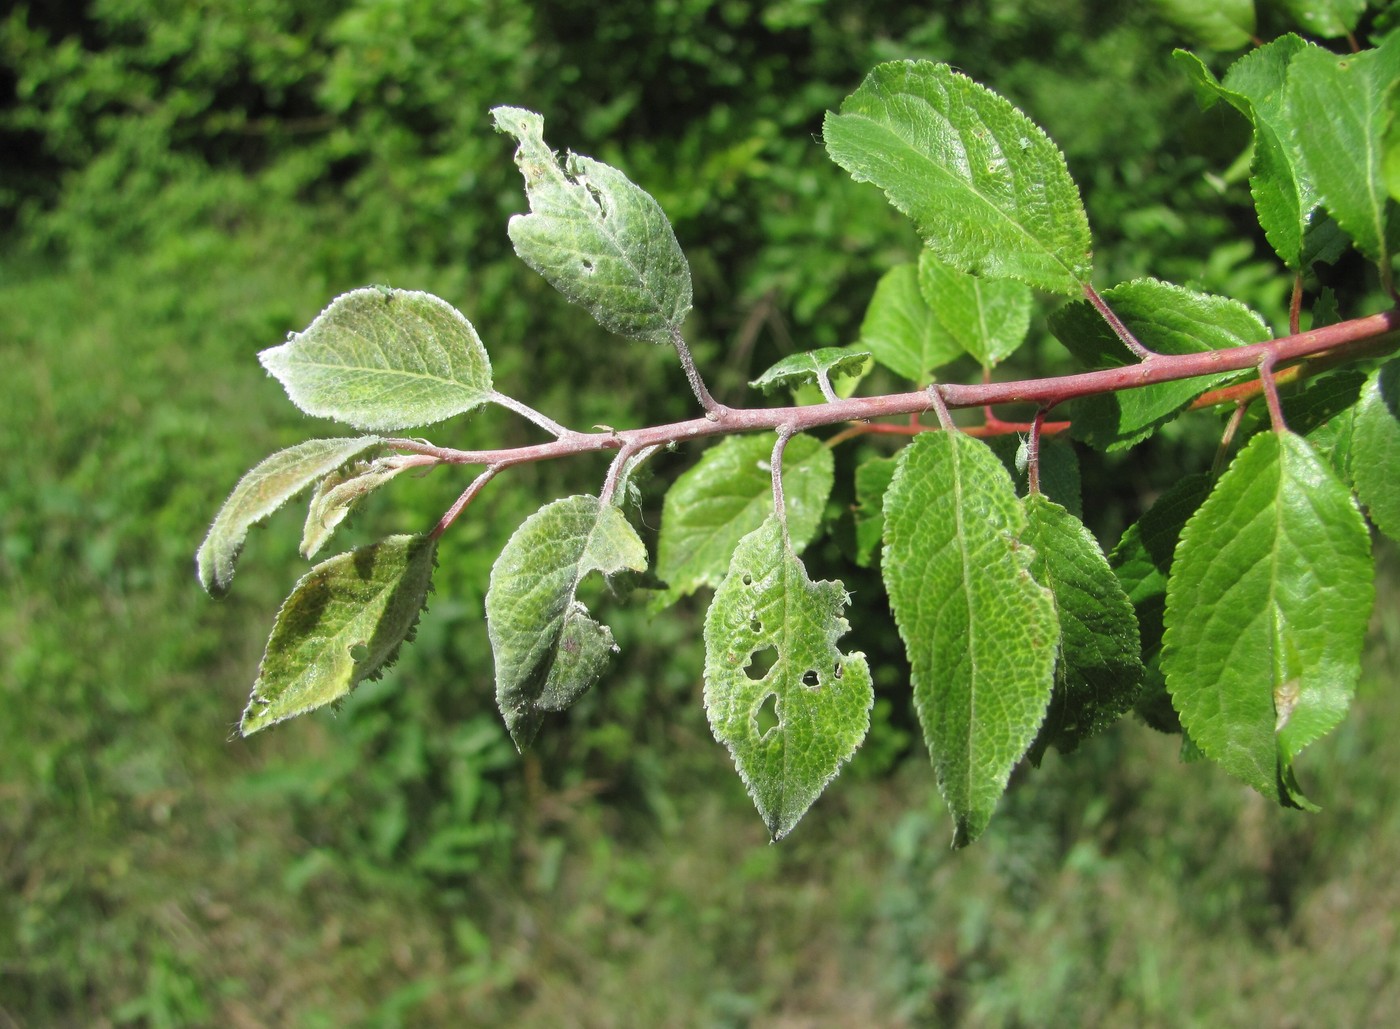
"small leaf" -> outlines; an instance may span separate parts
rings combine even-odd
[[[1039,127],[1005,99],[943,64],[906,61],[878,65],[842,105],[840,114],[827,113],[823,128],[828,153],[858,181],[869,181],[882,189],[895,207],[913,219],[926,245],[955,268],[993,278],[1013,278],[1053,293],[1078,295],[1089,279],[1091,242],[1086,214],[1061,152]]]
[[[492,398],[491,366],[485,349],[471,324],[452,305],[427,293],[373,287],[354,290],[335,299],[304,332],[295,335],[286,343],[258,354],[265,369],[282,383],[293,403],[308,414],[336,419],[364,430],[385,432],[435,422],[473,409]]]
[[[1392,249],[1393,207],[1381,168],[1385,132],[1391,120],[1391,97],[1400,75],[1400,34],[1391,33],[1377,49],[1337,56],[1319,47],[1309,47],[1296,54],[1290,63],[1286,91],[1287,110],[1295,129],[1292,142],[1316,187],[1325,208],[1368,258],[1387,267]]]
[[[1018,543],[1027,519],[1004,467],[985,445],[957,432],[924,433],[906,447],[885,500],[885,552],[882,564],[891,604],[911,664],[916,708],[944,796],[955,818],[954,846],[970,843],[986,826],[1014,768],[1040,729],[1052,691],[1059,629],[1053,597],[1030,576],[1031,549]]]
[[[1367,0],[1281,0],[1285,8],[1309,34],[1322,38],[1336,38],[1344,36],[1355,29],[1367,6]]]
[[[855,487],[856,507],[854,513],[856,541],[856,561],[863,567],[868,567],[873,563],[876,550],[880,545],[884,530],[883,500],[897,467],[899,457],[875,457],[862,462],[855,470]]]
[[[532,213],[512,217],[508,232],[518,255],[572,302],[585,307],[604,328],[620,335],[657,342],[670,342],[691,307],[692,291],[690,272],[671,225],[657,202],[618,170],[591,158],[570,154],[561,162],[543,140],[543,117],[519,108],[499,107],[491,111],[497,128],[520,142],[514,158],[524,178]]]
[[[1152,0],[1152,6],[1164,20],[1187,36],[1193,44],[1211,49],[1224,51],[1242,48],[1250,43],[1255,30],[1255,14],[1253,0]]]
[[[1260,792],[1296,806],[1301,803],[1291,767],[1299,751],[1334,727],[1346,713],[1360,669],[1360,653],[1374,596],[1369,534],[1349,491],[1299,436],[1265,431],[1252,438],[1181,533],[1168,586],[1162,663],[1168,687],[1187,733],[1207,756]]]
[[[678,478],[665,497],[658,549],[657,574],[670,588],[656,599],[656,607],[666,606],[706,585],[717,585],[729,567],[730,559],[740,539],[757,529],[773,511],[771,470],[772,438],[767,436],[730,437],[705,452],[700,461]],[[783,482],[790,542],[799,554],[815,535],[834,481],[834,463],[830,450],[814,437],[798,434],[788,442],[783,456]]]
[[[739,542],[727,576],[716,591],[706,618],[705,706],[715,738],[729,749],[737,769],[774,841],[787,835],[865,738],[874,697],[870,673],[863,653],[841,653],[836,642],[850,627],[841,613],[850,599],[840,581],[811,582],[803,565],[788,546],[778,519],[773,517]],[[769,706],[776,721],[770,728],[761,724],[760,716]]]
[[[1055,672],[1055,685],[1045,720],[1028,754],[1037,765],[1048,746],[1053,745],[1062,753],[1072,752],[1083,740],[1102,731],[1129,709],[1139,693],[1143,676],[1138,629],[1133,607],[1093,536],[1078,518],[1042,495],[1034,494],[1024,500],[1029,525],[1022,539],[1036,552],[1030,569],[1037,582],[1053,592],[1061,631],[1060,653]]]
[[[958,341],[950,336],[935,319],[919,288],[917,267],[912,262],[894,267],[883,275],[867,308],[860,332],[860,345],[872,353],[876,361],[903,377],[924,386],[933,380],[932,372],[962,355]]]
[[[832,377],[853,377],[862,375],[871,357],[870,351],[841,347],[828,347],[793,354],[781,359],[748,385],[769,394],[783,387],[792,389],[805,384],[829,384]]]
[[[1395,540],[1400,540],[1400,360],[1392,360],[1379,368],[1367,381],[1356,410],[1350,462],[1351,476],[1360,499],[1377,528]]]
[[[918,269],[920,290],[936,321],[947,335],[985,367],[994,367],[1020,347],[1028,331],[1033,297],[1031,289],[1023,283],[1009,279],[987,279],[960,271],[940,261],[930,249],[921,254]]]
[[[303,556],[309,559],[322,549],[335,529],[358,501],[396,476],[407,467],[394,458],[378,458],[372,462],[357,462],[355,469],[343,472],[333,472],[319,483],[310,503],[300,550]]]
[[[343,698],[363,679],[377,676],[392,663],[401,644],[410,638],[430,590],[436,543],[428,537],[401,535],[334,557],[314,567],[296,585],[279,612],[240,729],[244,737],[280,721]]]
[[[1166,594],[1174,553],[1183,527],[1210,493],[1212,481],[1206,473],[1183,477],[1163,493],[1141,518],[1127,529],[1109,556],[1109,563],[1124,592],[1134,607],[1144,667],[1144,686],[1136,706],[1137,713],[1153,728],[1163,732],[1182,733],[1179,719],[1172,705],[1159,664]]]
[[[378,436],[311,440],[271,455],[244,475],[218,513],[196,556],[199,580],[207,591],[216,596],[227,593],[248,528],[267,517],[313,482],[381,441]]]
[[[595,621],[577,597],[581,582],[594,571],[608,577],[625,570],[641,572],[648,566],[645,547],[620,510],[591,496],[574,496],[552,502],[529,517],[511,537],[493,567],[485,603],[489,636],[495,660],[498,704],[509,732],[519,748],[528,745],[537,733],[545,712],[565,710],[598,678],[616,649],[610,628]]]
[[[1167,355],[1181,355],[1240,346],[1269,339],[1270,333],[1261,317],[1236,300],[1199,293],[1152,279],[1138,279],[1106,290],[1102,296],[1146,348]],[[1225,373],[1087,397],[1074,403],[1072,434],[1096,448],[1111,451],[1126,448],[1145,438],[1201,394],[1241,374]],[[1135,359],[1089,303],[1081,301],[1063,306],[1050,317],[1051,330],[1072,353],[1092,369],[1135,364]]]

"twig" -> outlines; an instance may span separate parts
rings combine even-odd
[[[442,517],[430,533],[430,538],[436,540],[444,533],[481,490],[497,473],[498,467],[493,466],[487,468],[479,474]]]
[[[525,418],[557,438],[561,438],[570,434],[570,430],[518,400],[493,390],[490,396],[491,401]]]

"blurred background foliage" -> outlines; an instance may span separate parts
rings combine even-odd
[[[907,673],[877,581],[842,559],[841,531],[807,557],[813,576],[843,576],[856,597],[850,641],[870,654],[879,697],[870,741],[791,840],[772,848],[700,709],[700,603],[657,617],[605,600],[623,654],[613,674],[518,757],[497,718],[481,604],[492,560],[513,528],[543,500],[598,486],[601,463],[522,468],[497,481],[450,534],[419,639],[392,673],[343,705],[246,742],[230,739],[275,608],[299,572],[296,514],[255,532],[232,598],[214,605],[197,590],[191,556],[220,500],[244,470],[270,451],[335,428],[300,417],[253,360],[344,290],[376,281],[440,293],[468,313],[491,350],[498,386],[570,425],[633,425],[689,415],[692,403],[670,352],[609,338],[512,257],[503,226],[525,204],[506,140],[490,132],[487,109],[505,102],[543,111],[550,142],[618,164],[669,211],[696,275],[693,350],[720,395],[746,403],[743,383],[785,352],[853,340],[875,279],[919,244],[875,190],[851,184],[820,149],[820,122],[880,59],[945,59],[1019,103],[1059,141],[1086,195],[1101,286],[1146,273],[1244,299],[1281,326],[1288,282],[1258,236],[1242,175],[1246,132],[1225,110],[1200,113],[1168,58],[1174,37],[1135,4],[1033,0],[877,5],[846,0],[635,0],[591,6],[553,0],[47,0],[13,8],[0,24],[0,438],[5,454],[0,523],[0,1026],[787,1025],[1263,1024],[1376,1023],[1400,1008],[1396,929],[1400,764],[1386,742],[1400,715],[1395,555],[1382,553],[1385,578],[1357,711],[1306,765],[1318,816],[1279,812],[1213,768],[1177,765],[1177,742],[1132,722],[1018,780],[983,842],[958,856],[908,706]],[[1218,424],[1203,414],[1118,463],[1085,463],[1094,526],[1108,545],[1164,484],[1209,464]],[[341,543],[426,528],[465,483],[442,469],[374,498]],[[531,442],[534,429],[487,412],[437,434],[457,446]],[[640,518],[654,528],[666,480],[696,454],[660,460]],[[1040,326],[1021,373],[1065,366]],[[1332,284],[1357,303],[1371,286],[1345,265]]]

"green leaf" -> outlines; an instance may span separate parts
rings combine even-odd
[[[918,269],[920,290],[936,321],[948,337],[985,367],[993,367],[1009,356],[1024,342],[1029,325],[1033,296],[1031,289],[1023,283],[1009,279],[988,279],[960,271],[939,260],[930,249],[921,254]]]
[[[244,475],[218,513],[197,553],[196,559],[199,579],[206,590],[216,596],[226,593],[231,583],[237,561],[249,528],[270,515],[310,484],[366,450],[382,442],[378,436],[311,440],[271,455]]]
[[[1338,38],[1346,35],[1355,29],[1367,6],[1367,0],[1281,0],[1283,5],[1297,22],[1310,34],[1322,38]]]
[[[1255,31],[1255,14],[1253,0],[1152,0],[1152,6],[1164,20],[1188,37],[1193,44],[1220,51],[1239,49],[1249,44]]]
[[[893,478],[899,461],[897,457],[872,457],[857,466],[854,477],[856,506],[854,513],[857,563],[863,567],[868,567],[873,563],[876,550],[880,545],[884,530],[883,502],[885,494]]]
[[[520,142],[514,158],[524,177],[531,213],[512,217],[508,232],[518,255],[572,302],[584,306],[603,327],[622,336],[667,343],[679,331],[693,299],[690,271],[667,217],[654,199],[614,167],[571,153],[561,162],[543,140],[543,118],[538,114],[512,107],[496,107],[492,112],[496,128]]]
[[[1308,47],[1295,55],[1289,67],[1286,95],[1288,115],[1296,128],[1292,142],[1317,189],[1324,207],[1367,257],[1388,268],[1391,249],[1393,207],[1382,172],[1383,142],[1391,117],[1391,100],[1396,82],[1400,80],[1400,34],[1390,34],[1377,49],[1339,56],[1317,47]]]
[[[1356,410],[1350,462],[1351,477],[1360,498],[1375,525],[1393,539],[1400,540],[1400,361],[1392,360],[1380,367],[1367,381]]]
[[[1187,732],[1205,754],[1261,793],[1295,805],[1305,804],[1293,781],[1292,764],[1299,751],[1334,727],[1345,714],[1359,673],[1361,648],[1374,594],[1369,534],[1350,493],[1300,436],[1266,431],[1250,441],[1182,532],[1168,585],[1162,663],[1170,693]]]
[[[885,500],[885,552],[882,564],[891,604],[911,664],[915,703],[942,792],[954,815],[956,847],[973,841],[985,827],[1016,763],[1025,753],[1043,721],[1052,690],[1059,629],[1053,597],[1030,576],[1031,550],[1018,542],[1027,520],[1005,468],[986,446],[957,432],[924,433],[906,447]]]
[[[839,347],[829,347],[792,354],[775,363],[749,385],[766,393],[785,387],[791,389],[806,384],[829,384],[832,377],[857,377],[862,375],[872,355],[868,350]]]
[[[1167,588],[1174,554],[1182,529],[1210,493],[1213,481],[1207,474],[1193,474],[1180,479],[1161,495],[1140,519],[1127,529],[1109,556],[1109,563],[1125,594],[1133,605],[1138,628],[1144,672],[1144,686],[1135,709],[1148,724],[1159,731],[1180,733],[1182,728],[1169,696],[1159,662]]]
[[[669,589],[657,598],[656,606],[665,606],[705,585],[717,585],[727,570],[735,548],[743,537],[757,529],[773,511],[771,469],[772,437],[766,436],[730,437],[706,451],[699,462],[678,478],[665,497],[658,549],[657,575],[669,584]],[[790,542],[799,554],[815,535],[834,481],[834,463],[830,450],[814,437],[798,434],[787,443],[783,459],[783,482]]]
[[[1261,317],[1236,300],[1199,293],[1152,279],[1139,279],[1105,290],[1103,297],[1144,346],[1161,354],[1180,355],[1241,346],[1270,338],[1270,331]],[[1224,373],[1082,398],[1074,403],[1072,434],[1097,448],[1110,451],[1126,448],[1147,437],[1201,394],[1242,374]],[[1052,331],[1076,357],[1094,369],[1135,364],[1136,360],[1088,302],[1081,300],[1058,309],[1049,319]]]
[[[895,207],[913,219],[926,245],[951,266],[991,278],[1013,278],[1053,293],[1078,295],[1089,280],[1091,240],[1084,207],[1061,152],[1039,127],[1005,99],[941,63],[903,61],[878,65],[836,113],[826,114],[824,139],[831,158],[859,181],[869,181],[882,189]]]
[[[739,774],[775,842],[788,834],[866,737],[874,697],[870,673],[863,653],[841,653],[836,641],[850,629],[841,612],[851,599],[840,582],[811,582],[803,565],[788,546],[778,518],[772,517],[738,543],[728,574],[715,593],[705,621],[705,706],[715,737],[731,751]]]
[[[1310,177],[1303,169],[1301,153],[1293,141],[1297,131],[1285,101],[1288,67],[1294,56],[1311,45],[1290,33],[1248,53],[1232,65],[1222,85],[1196,56],[1179,50],[1173,56],[1184,65],[1198,86],[1227,101],[1249,120],[1254,129],[1254,149],[1250,185],[1260,222],[1271,245],[1290,269],[1300,270],[1317,260],[1335,260],[1347,243],[1332,220],[1317,215],[1319,197]]]
[[[911,262],[894,267],[883,275],[867,308],[860,332],[860,346],[869,350],[877,361],[897,374],[920,385],[933,381],[933,371],[961,356],[961,347],[935,319],[919,287],[917,266]]]
[[[1030,570],[1036,581],[1053,593],[1061,631],[1059,656],[1055,671],[1055,683],[1045,720],[1028,754],[1037,765],[1048,746],[1053,745],[1064,754],[1073,751],[1083,740],[1102,731],[1131,707],[1139,692],[1143,677],[1138,629],[1134,609],[1096,541],[1079,519],[1041,494],[1033,494],[1024,501],[1029,526],[1021,539],[1036,552]]]
[[[334,471],[319,483],[311,499],[300,550],[303,556],[309,559],[322,549],[335,529],[358,501],[396,476],[407,467],[395,457],[377,459],[372,462],[357,462],[355,468],[345,471]]]
[[[401,535],[336,556],[314,567],[298,582],[278,614],[240,729],[244,737],[275,723],[343,698],[362,680],[380,675],[393,661],[402,643],[410,639],[431,586],[436,542],[426,537]]]
[[[310,415],[333,418],[367,431],[388,431],[436,422],[472,409],[492,398],[491,368],[486,351],[470,322],[448,303],[427,293],[373,287],[354,290],[335,299],[302,333],[293,335],[287,343],[259,353],[262,365],[282,383],[293,403]]]
[[[641,572],[647,568],[646,548],[620,510],[591,496],[574,496],[552,502],[529,517],[511,537],[493,567],[485,603],[489,636],[495,660],[498,704],[509,732],[519,748],[528,745],[537,733],[546,711],[563,711],[597,680],[616,648],[610,628],[595,621],[577,597],[581,582],[594,571],[608,577],[625,570]]]

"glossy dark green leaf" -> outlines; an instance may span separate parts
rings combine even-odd
[[[246,736],[275,723],[343,698],[362,680],[377,676],[392,663],[402,643],[410,639],[431,586],[436,542],[425,537],[401,535],[336,556],[316,566],[299,581],[279,612],[239,731]]]
[[[1091,246],[1087,217],[1062,153],[1040,128],[1005,99],[945,65],[921,61],[899,61],[878,65],[843,103],[839,114],[827,113],[823,133],[829,155],[855,178],[881,187],[895,207],[913,219],[927,247],[957,269],[994,278],[1011,278],[1053,293],[1078,295],[1090,278]]]
[[[1300,807],[1306,804],[1292,774],[1298,752],[1336,726],[1347,710],[1360,669],[1361,648],[1374,596],[1369,533],[1349,491],[1301,438],[1288,432],[1256,434],[1181,533],[1168,585],[1162,665],[1174,704],[1193,741],[1208,757],[1263,794]]]
[[[811,582],[803,565],[789,547],[777,517],[773,517],[738,543],[728,574],[715,593],[705,621],[705,706],[714,734],[731,752],[739,773],[774,841],[787,835],[866,737],[873,698],[871,676],[863,653],[842,653],[836,643],[850,628],[841,613],[851,599],[840,582]]]
[[[1039,493],[1025,499],[1028,526],[1021,539],[1034,550],[1031,575],[1054,595],[1061,633],[1054,688],[1043,725],[1028,754],[1037,765],[1045,750],[1052,745],[1064,754],[1073,751],[1085,739],[1104,730],[1130,708],[1138,696],[1143,678],[1138,629],[1134,610],[1098,544],[1080,520]]]
[[[885,500],[885,548],[882,567],[894,615],[910,661],[916,707],[942,792],[955,818],[954,845],[970,843],[985,829],[1010,775],[1041,727],[1052,690],[1060,630],[1052,595],[1034,581],[1029,569],[1033,553],[1018,540],[1026,527],[1026,516],[1005,468],[984,444],[956,432],[938,432],[919,435],[904,451]]]

